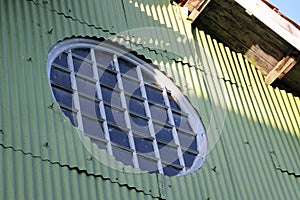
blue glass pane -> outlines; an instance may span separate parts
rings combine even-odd
[[[54,86],[52,86],[53,93],[57,102],[61,105],[61,104],[71,109],[73,108],[72,93],[66,91],[58,88]]]
[[[177,104],[173,98],[169,93],[168,95],[171,109],[179,111],[181,111],[181,109],[178,104]]]
[[[158,122],[166,124],[170,124],[169,117],[168,119],[167,109],[153,104],[149,103],[151,116],[154,121],[158,121]]]
[[[119,59],[118,62],[119,62],[119,66],[120,72],[123,74],[127,74],[125,75],[133,77],[137,78],[136,67],[134,64],[127,61],[123,59]]]
[[[197,151],[197,143],[196,136],[194,136],[186,134],[183,133],[178,131],[178,136],[180,143],[181,147],[195,151]]]
[[[57,64],[62,67],[67,68],[68,68],[67,58],[67,54],[65,53],[63,53],[59,55],[54,61],[55,64]]]
[[[130,114],[130,121],[131,127],[133,131],[138,132],[146,136],[150,136],[149,128],[148,127],[148,120],[144,119],[132,114]]]
[[[121,80],[123,81],[123,85],[125,92],[129,94],[130,95],[135,95],[140,97],[142,96],[141,94],[140,87],[140,83],[135,81],[124,78]]]
[[[92,78],[93,77],[92,64],[86,62],[77,58],[73,57],[73,63],[74,71],[77,73],[85,75]]]
[[[162,93],[162,91],[152,87],[146,85],[146,91],[148,100],[149,100],[156,103],[163,105],[164,105],[164,101]]]
[[[131,151],[127,151],[123,149],[116,147],[113,146],[112,148],[113,154],[116,159],[117,160],[122,162],[123,164],[133,166],[133,158],[132,153]]]
[[[151,140],[143,138],[136,136],[135,135],[134,139],[136,151],[140,153],[145,153],[154,154],[153,145]]]
[[[158,143],[159,152],[162,160],[166,161],[166,162],[178,165],[180,165],[180,163],[178,157],[177,149],[174,147],[169,146],[161,143]]]
[[[106,143],[98,140],[92,139],[90,140],[98,146],[98,148],[102,149],[106,149]]]
[[[112,123],[118,126],[124,127],[126,126],[125,123],[124,115],[123,111],[120,111],[112,108],[106,105],[105,106],[105,112],[107,121]]]
[[[63,108],[61,108],[62,112],[68,117],[73,125],[77,127],[78,125],[77,126],[76,114],[70,111]]]
[[[179,114],[173,113],[174,122],[176,127],[180,127],[181,121],[181,115]]]
[[[196,155],[189,152],[184,152],[183,155],[184,160],[185,164],[186,167],[190,167],[192,166],[194,161],[196,157]]]
[[[189,124],[187,117],[180,114],[179,114],[173,112],[173,116],[175,125],[176,127],[187,131],[192,132],[192,130]]]
[[[144,104],[144,102],[140,100],[134,99],[136,98],[126,96],[127,106],[129,107],[129,111],[132,112],[139,114],[143,116],[146,116]]]
[[[165,175],[170,176],[174,176],[179,174],[181,170],[182,169],[178,169],[174,167],[170,166],[165,166],[163,169]]]
[[[117,87],[117,81],[116,74],[107,70],[98,69],[98,71],[100,83],[102,83],[106,85],[113,87],[111,88]]]
[[[113,62],[113,55],[107,52],[104,52],[99,50],[95,50],[95,57],[97,64],[105,68],[108,68],[115,71],[116,70],[114,65]]]
[[[118,92],[104,86],[101,86],[101,91],[103,100],[109,104],[112,105],[119,106],[119,107],[121,106],[120,95]]]
[[[58,69],[52,67],[50,74],[50,80],[55,83],[66,88],[72,89],[71,88],[70,74],[66,72],[64,72]]]
[[[104,140],[105,139],[103,127],[101,122],[97,120],[93,119],[83,116],[82,119],[84,130],[85,133],[94,137],[97,138]]]
[[[77,49],[72,49],[72,53],[80,56],[83,58],[91,60],[90,57],[90,49],[88,48],[79,48]]]
[[[158,173],[157,161],[155,160],[149,159],[139,155],[137,155],[139,164],[139,168],[143,170],[148,171],[150,173]]]
[[[163,142],[168,143],[172,141],[173,139],[172,128],[165,127],[158,125],[154,125],[154,129],[156,134],[156,139]]]
[[[76,78],[77,88],[80,93],[83,93],[87,95],[87,96],[91,96],[92,97],[96,95],[96,88],[95,83],[82,79],[78,77]]]
[[[110,126],[108,128],[110,136],[111,143],[112,142],[113,142],[121,146],[128,148],[130,148],[130,146],[128,138],[127,133],[126,133],[122,130],[121,129]]]
[[[99,106],[99,102],[98,102],[95,100],[82,97],[79,97],[80,107],[82,113],[96,118],[99,119],[101,119]]]

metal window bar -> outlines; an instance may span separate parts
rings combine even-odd
[[[133,133],[130,122],[130,117],[128,107],[126,104],[126,101],[122,78],[119,67],[117,55],[115,53],[113,62],[116,68],[117,74],[117,83],[120,90],[120,94],[121,104],[124,109],[124,115],[126,126],[129,130],[128,137],[131,149],[133,149],[133,161],[134,167],[139,168],[139,165],[134,140]],[[138,65],[136,68],[137,75],[140,82],[140,87],[141,93],[143,98],[145,98],[144,103],[145,108],[146,116],[149,117],[148,126],[150,134],[153,139],[154,156],[159,160],[157,161],[158,171],[162,174],[164,174],[162,160],[161,160],[157,141],[156,139],[154,127],[150,111],[150,107],[147,99],[147,95],[145,85],[143,78],[141,66]],[[105,135],[105,139],[107,140],[107,150],[110,155],[113,155],[109,132],[101,90],[100,80],[99,78],[95,56],[94,48],[91,48],[90,51],[92,63],[93,79],[97,80],[95,87],[96,87],[96,92],[100,100],[99,104],[99,108],[101,116],[104,120],[103,123],[103,127]],[[79,95],[76,81],[76,77],[73,64],[72,52],[70,48],[68,51],[68,65],[71,72],[70,77],[72,89],[74,90],[73,94],[74,98],[74,107],[77,112],[76,116],[78,127],[81,131],[84,131],[80,106],[79,99]],[[169,119],[172,126],[172,132],[175,144],[177,145],[177,153],[179,160],[181,166],[183,166],[182,172],[186,171],[185,163],[182,155],[183,155],[173,116],[172,110],[170,104],[168,96],[167,89],[163,87],[163,96]],[[199,143],[199,137],[197,137],[197,143]]]
[[[136,68],[137,75],[140,81],[140,86],[142,97],[146,98],[145,99],[144,104],[146,115],[148,118],[149,116],[148,128],[149,126],[150,135],[154,138],[153,142],[154,154],[157,159],[158,157],[158,161],[157,163],[158,169],[161,174],[164,174],[163,169],[163,167],[159,152],[158,144],[156,139],[155,132],[152,119],[151,117],[150,108],[147,98],[146,89],[144,84],[143,77],[141,69],[142,68],[138,65]]]
[[[73,64],[72,51],[71,49],[68,49],[68,53],[67,58],[68,67],[71,71],[70,76],[71,86],[74,91],[73,90],[74,107],[78,112],[77,111],[76,118],[79,130],[84,131],[83,126],[81,111],[80,106],[79,97],[76,80],[74,66]]]
[[[181,166],[183,166],[182,172],[185,172],[186,170],[185,163],[183,157],[182,149],[181,148],[179,139],[175,124],[174,120],[173,115],[170,104],[166,87],[164,87],[163,90],[163,96],[165,104],[168,107],[167,112],[170,122],[170,123],[173,127],[172,128],[172,132],[175,143],[177,146],[177,152],[179,160]]]
[[[96,61],[94,48],[91,48],[90,51],[92,62],[93,78],[95,78],[97,80],[96,85],[96,92],[100,100],[99,104],[99,108],[101,116],[104,119],[103,124],[104,134],[105,138],[107,141],[107,145],[106,147],[109,154],[112,155],[112,147],[109,133],[106,115],[104,105],[101,89],[99,76],[97,68],[97,64]]]
[[[131,126],[129,113],[127,103],[126,105],[126,100],[124,90],[122,79],[119,66],[117,54],[113,56],[115,68],[117,72],[117,83],[121,91],[120,94],[121,104],[124,109],[125,109],[124,114],[126,126],[129,129],[128,136],[130,147],[133,151],[133,164],[135,168],[139,168],[139,165],[137,156],[136,151],[133,134]]]

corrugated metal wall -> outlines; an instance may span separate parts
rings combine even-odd
[[[299,98],[265,85],[261,74],[241,55],[213,39],[202,30],[192,29],[189,21],[182,20],[180,10],[166,1],[125,0],[107,1],[0,1],[1,44],[0,53],[0,160],[1,164],[0,199],[77,199],[150,199],[154,198],[169,199],[299,199],[300,177],[300,102]],[[85,36],[110,39],[131,48],[150,60],[175,81],[199,112],[207,130],[209,141],[209,153],[203,168],[187,176],[169,178],[161,175],[149,175],[145,173],[123,173],[121,164],[116,162],[100,150],[71,125],[69,121],[60,112],[57,104],[51,107],[53,102],[46,72],[46,62],[49,49],[59,41],[72,36]]]

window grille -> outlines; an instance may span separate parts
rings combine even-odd
[[[111,45],[87,39],[70,39],[59,43],[50,50],[47,66],[48,74],[53,96],[60,106],[61,110],[70,120],[72,124],[80,130],[102,149],[106,151],[124,164],[153,173],[159,173],[170,176],[186,174],[201,167],[205,157],[206,143],[205,131],[200,118],[197,113],[189,102],[171,80],[153,66],[137,58],[128,52]]]

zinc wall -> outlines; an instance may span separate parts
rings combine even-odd
[[[99,1],[8,1],[0,0],[0,44],[0,172],[0,199],[154,199],[299,199],[300,177],[299,163],[300,157],[300,99],[280,90],[265,85],[261,74],[240,54],[207,35],[205,31],[192,28],[190,22],[183,19],[180,9],[166,1],[103,0]],[[144,173],[126,167],[130,172],[121,171],[124,166],[95,146],[62,115],[57,104],[52,98],[46,70],[46,63],[49,50],[57,42],[69,37],[88,37],[106,39],[123,45],[154,63],[179,86],[200,114],[207,131],[208,141],[208,154],[205,163],[201,169],[187,176],[175,177]]]

